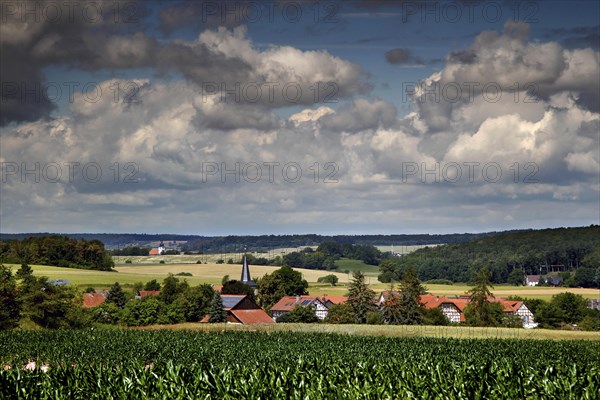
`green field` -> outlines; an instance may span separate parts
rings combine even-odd
[[[42,275],[54,279],[66,279],[73,285],[83,288],[92,287],[98,289],[104,289],[108,288],[117,281],[126,287],[137,282],[145,282],[155,279],[161,282],[169,273],[176,274],[182,272],[190,272],[193,276],[183,276],[191,285],[198,285],[203,283],[220,284],[224,275],[229,275],[231,279],[239,279],[241,272],[241,264],[197,264],[145,264],[141,265],[129,264],[117,266],[115,272],[88,270],[36,265],[31,265],[35,275]],[[337,275],[341,283],[348,282],[348,274],[326,271],[302,269],[297,269],[309,283],[315,283],[319,277],[333,273]],[[250,266],[252,277],[260,277],[279,268],[272,266]],[[9,264],[15,271],[19,266]]]
[[[347,270],[351,273],[357,271],[361,271],[367,276],[372,276],[377,277],[379,274],[379,266],[369,265],[365,263],[360,260],[356,260],[348,259],[343,258],[335,261],[335,265],[339,271],[343,271]]]
[[[406,398],[445,399],[530,399],[549,398],[596,399],[600,388],[600,341],[568,341],[383,337],[300,332],[218,332],[110,330],[50,331],[0,331],[0,398],[98,399],[119,398],[154,399],[214,399],[402,399]],[[27,363],[34,369],[30,372],[24,368]]]
[[[131,287],[134,283],[147,281],[155,279],[160,282],[170,273],[190,272],[193,276],[183,277],[192,285],[198,285],[203,283],[220,284],[223,275],[229,275],[231,279],[238,279],[241,272],[241,264],[173,264],[125,264],[116,267],[116,272],[100,271],[65,268],[48,266],[32,265],[35,275],[42,275],[54,279],[67,279],[74,285],[82,289],[89,287],[97,289],[108,289],[113,283],[117,281],[126,287]],[[301,269],[297,269],[310,284],[309,291],[311,295],[346,295],[348,290],[346,285],[351,278],[350,274],[328,271]],[[600,293],[598,289],[567,288],[557,287],[518,287],[506,285],[497,285],[492,291],[496,296],[505,297],[512,295],[550,300],[553,295],[567,291],[579,294],[586,298],[600,298]],[[431,294],[451,296],[463,295],[471,288],[465,284],[446,285],[425,283],[424,285]],[[371,272],[367,272],[366,280],[370,287],[377,292],[390,289],[390,285],[378,282],[376,275]],[[279,268],[274,266],[251,266],[251,275],[258,278]],[[317,278],[333,273],[340,279],[338,285],[333,287],[328,284],[316,284]],[[339,260],[352,262],[356,266],[363,263],[355,260]],[[15,270],[18,265],[9,265]]]

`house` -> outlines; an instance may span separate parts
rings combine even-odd
[[[286,296],[280,299],[276,304],[271,307],[271,313],[275,322],[282,315],[293,310],[298,305],[305,307],[310,306],[314,308],[316,315],[320,320],[324,320],[327,316],[329,307],[334,304],[332,301],[330,306],[326,305],[327,301],[315,296],[302,295],[302,296],[296,295],[298,296]]]
[[[149,252],[149,254],[150,256],[155,255],[162,255],[166,250],[166,249],[162,241],[161,241],[158,247],[159,248],[152,248]]]
[[[248,295],[231,295],[221,294],[224,309],[227,311],[227,323],[249,325],[247,324],[270,323],[274,323],[273,319]],[[201,323],[208,323],[210,316],[207,315],[202,318]]]
[[[420,297],[420,301],[426,309],[440,308],[448,320],[453,323],[458,323],[466,321],[464,313],[465,308],[470,302],[470,298],[467,296],[453,297],[439,296],[427,294]],[[523,321],[523,328],[532,328],[537,327],[538,323],[535,323],[533,314],[522,301],[510,300],[503,298],[489,297],[487,301],[494,302],[498,302],[502,307],[504,313],[508,315],[518,315]],[[380,294],[377,305],[380,306],[389,299],[392,291],[385,291]],[[398,291],[393,293],[399,295]]]
[[[527,275],[526,278],[526,285],[529,286],[534,286],[538,285],[541,275]]]
[[[545,278],[547,284],[551,286],[559,286],[563,283],[564,279],[562,277],[558,276],[551,275],[547,275]]]
[[[539,324],[535,323],[533,314],[522,301],[509,300],[500,298],[497,300],[502,306],[505,314],[514,315],[518,315],[523,321],[523,328],[535,328]]]
[[[347,296],[337,295],[330,295],[324,294],[326,295],[321,296],[322,301],[327,305],[328,305],[328,308],[332,305],[342,304],[347,302],[348,298]]]
[[[588,307],[592,309],[595,309],[600,311],[600,299],[590,299],[588,302]]]
[[[99,290],[89,293],[84,293],[83,298],[83,303],[82,307],[87,308],[96,307],[104,303],[108,295],[108,290]]]
[[[152,296],[156,296],[160,295],[160,291],[155,291],[157,290],[148,291],[143,290],[139,291],[139,297]]]

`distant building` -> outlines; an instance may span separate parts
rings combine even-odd
[[[297,296],[286,296],[279,300],[276,304],[271,307],[271,312],[275,323],[280,316],[293,310],[296,306],[309,307],[314,307],[316,316],[321,320],[324,320],[327,316],[329,307],[335,303],[325,300],[316,296],[301,295],[303,296]]]
[[[241,282],[253,288],[256,288],[257,286],[256,282],[252,280],[250,275],[248,262],[247,261],[246,255],[244,254],[243,258],[242,267],[241,278]]]
[[[69,283],[71,282],[65,279],[58,279],[56,280],[48,280],[48,284],[49,283],[55,286],[63,286],[71,284]]]
[[[526,285],[529,286],[537,286],[541,277],[541,275],[527,275],[526,278]]]
[[[227,323],[236,324],[242,324],[246,325],[250,324],[267,323],[274,323],[273,319],[248,295],[231,295],[221,294],[224,309],[227,311]],[[207,315],[202,318],[201,323],[208,323],[210,315]]]
[[[91,293],[84,293],[83,298],[83,303],[82,308],[89,308],[96,307],[104,303],[108,295],[108,290],[98,290]]]
[[[589,308],[599,310],[600,312],[600,299],[590,299],[588,302],[588,304]]]
[[[150,256],[155,255],[162,255],[166,250],[166,249],[162,241],[161,241],[158,247],[159,248],[152,248],[149,253]]]
[[[450,322],[455,323],[465,322],[464,308],[470,303],[470,299],[466,296],[460,297],[452,297],[429,295],[422,295],[419,299],[426,309],[441,308],[442,312]],[[504,298],[494,297],[489,297],[487,301],[499,303],[502,307],[505,314],[510,315],[517,315],[522,319],[524,328],[532,328],[537,327],[538,323],[535,323],[533,314],[522,301],[509,300]],[[377,300],[377,305],[380,306],[389,299],[391,291],[383,291]],[[400,294],[395,292],[397,296]]]
[[[564,280],[562,277],[558,276],[551,275],[547,275],[545,278],[546,283],[551,286],[558,286],[562,284]]]
[[[160,295],[160,291],[155,290],[151,291],[148,291],[143,290],[139,291],[139,297],[153,296],[157,296]],[[136,297],[138,297],[137,295]]]

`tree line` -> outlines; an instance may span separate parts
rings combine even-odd
[[[553,270],[574,271],[571,284],[598,287],[600,276],[600,226],[594,225],[589,227],[548,229],[508,233],[482,238],[465,243],[426,247],[399,258],[391,258],[381,262],[379,280],[383,282],[399,281],[408,266],[413,266],[421,280],[446,279],[456,282],[470,282],[478,270],[485,266],[489,266],[492,283],[508,283],[510,274],[515,270],[522,271],[521,275],[534,275],[547,273]]]
[[[39,236],[16,240],[0,241],[0,262],[4,263],[19,264],[25,263],[30,264],[38,264],[62,267],[110,271],[114,266],[111,256],[105,249],[104,244],[98,240],[72,239],[66,236]]]

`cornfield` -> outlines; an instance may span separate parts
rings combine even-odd
[[[332,334],[278,332],[274,333],[244,332],[139,331],[119,330],[45,331],[0,332],[0,398],[47,399],[274,399],[425,399],[544,398],[598,399],[600,392],[600,342],[482,339],[402,338],[351,336]]]

